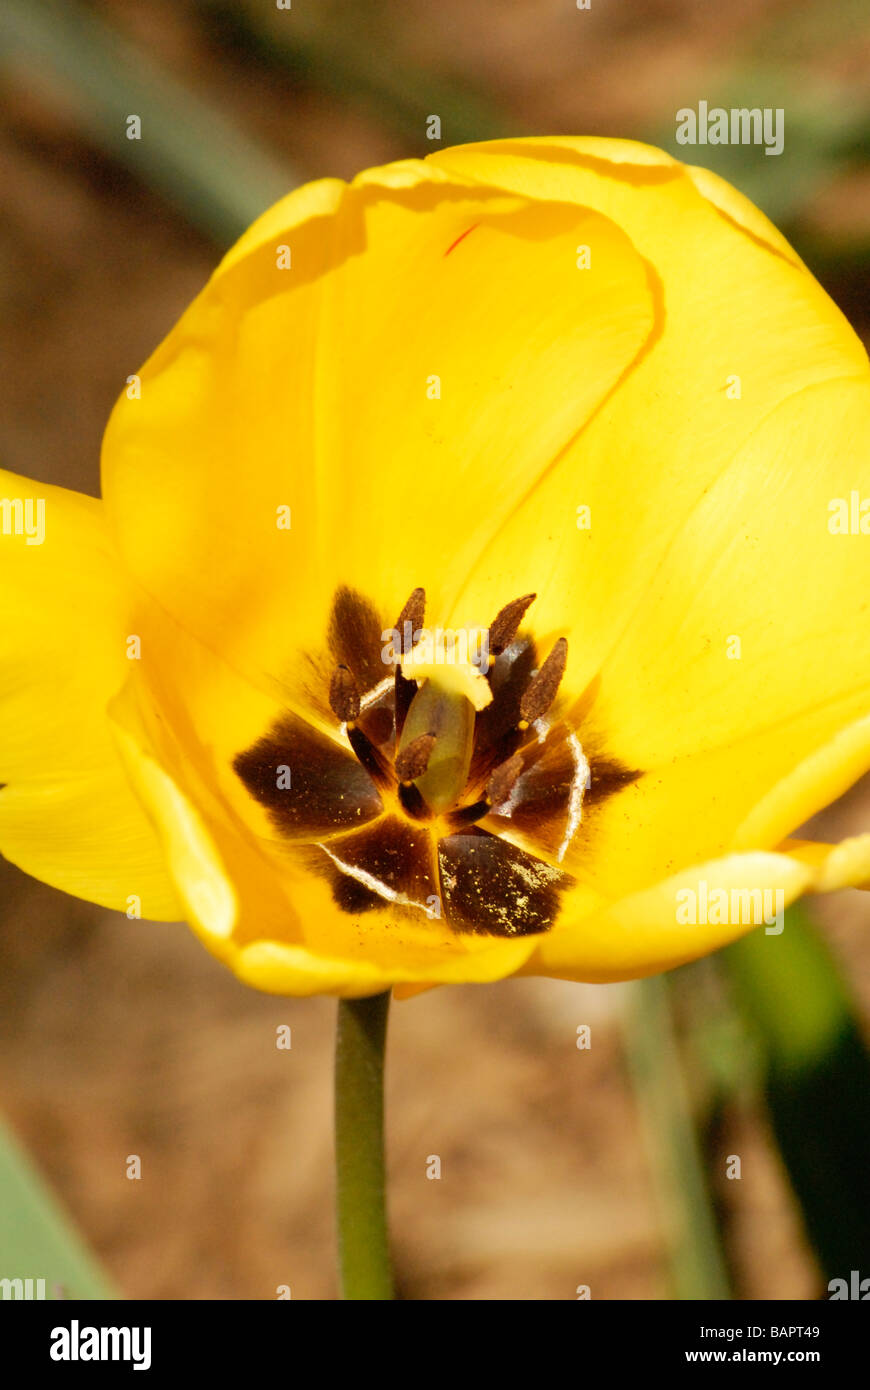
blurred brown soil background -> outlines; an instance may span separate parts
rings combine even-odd
[[[121,1288],[132,1298],[270,1299],[287,1283],[294,1298],[335,1297],[331,1173],[331,1060],[334,1000],[280,1000],[245,989],[204,952],[184,926],[135,922],[55,893],[4,864],[0,872],[0,1103]],[[525,981],[435,991],[393,1008],[388,1095],[391,1200],[400,1293],[411,1299],[572,1299],[581,1283],[598,1299],[666,1297],[665,1242],[623,1054],[621,1021],[628,988]],[[0,398],[0,462],[15,472],[97,494],[100,434],[116,395],[205,281],[220,251],[172,208],[82,138],[60,95],[34,75],[9,89],[0,126],[0,298],[5,346]],[[466,81],[525,133],[648,134],[706,94],[704,74],[764,42],[765,25],[790,4],[651,0],[625,7],[598,2],[587,15],[557,0],[397,0],[367,7],[368,36],[416,69]],[[205,22],[210,7],[152,0],[132,6],[116,2],[93,6],[303,176],[351,175],[363,166],[418,152],[376,113],[297,74],[263,71]],[[816,1279],[763,1123],[747,1104],[732,1113],[723,1151],[742,1155],[743,1179],[729,1190],[729,1230],[741,1297],[811,1297]],[[824,903],[817,913],[870,1015],[870,896],[846,892]],[[833,181],[814,205],[813,222],[849,236],[870,226],[870,180],[857,174]],[[858,788],[821,820],[821,835],[866,829],[869,791]],[[847,75],[867,52],[851,37],[824,59]],[[350,6],[322,6],[339,34]],[[576,1027],[592,1025],[592,1048],[576,1050]],[[142,1181],[126,1179],[126,1158],[141,1155]],[[292,1050],[274,1045],[280,1024],[292,1026]],[[425,1178],[429,1155],[442,1159],[441,1181]],[[860,303],[847,276],[843,298]]]

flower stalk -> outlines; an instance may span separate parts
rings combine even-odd
[[[337,1220],[341,1289],[344,1300],[392,1300],[393,1290],[387,1230],[384,1151],[383,1096],[384,1055],[390,991],[365,998],[338,1001],[335,1066],[335,1143]]]

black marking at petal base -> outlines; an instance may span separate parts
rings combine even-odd
[[[584,800],[584,807],[597,805],[638,780],[644,773],[639,770],[633,770],[615,758],[598,758],[592,752],[587,752],[590,768],[590,784],[585,793]]]
[[[384,900],[382,896],[368,887],[364,883],[346,875],[335,868],[330,876],[333,901],[341,910],[350,915],[359,915],[384,906]]]
[[[346,665],[340,663],[332,674],[329,690],[329,703],[334,714],[341,722],[351,722],[358,718],[360,711],[360,697],[354,676]]]
[[[499,801],[493,797],[492,820],[507,828],[512,826],[548,854],[556,854],[563,846],[574,809],[585,804],[585,766],[571,741],[571,730],[561,722],[549,729],[543,742],[532,742],[515,754],[509,763],[520,764],[520,771],[516,774],[505,798]],[[491,781],[496,780],[500,768]]]
[[[643,774],[631,770],[614,759],[602,759],[589,755],[586,747],[582,749],[589,762],[589,781],[585,784],[585,768],[571,739],[572,729],[561,720],[549,729],[543,742],[528,743],[515,757],[522,759],[523,769],[513,786],[506,804],[494,804],[490,818],[493,830],[512,827],[543,852],[561,857],[567,847],[566,837],[583,837],[583,821],[605,800],[636,781]],[[579,819],[572,825],[579,808]]]
[[[282,716],[271,729],[250,748],[235,757],[232,767],[251,795],[266,808],[272,823],[281,836],[292,839],[311,838],[365,823],[382,813],[383,806],[373,782],[354,756],[292,713]],[[287,777],[277,771],[282,766],[289,769],[289,786],[282,785]]]
[[[383,644],[381,637],[383,626],[374,607],[368,599],[354,590],[343,586],[334,595],[328,634],[329,646],[337,662],[348,667],[363,692],[373,689],[389,673],[382,659]]]
[[[428,831],[393,817],[384,817],[375,824],[330,841],[328,846],[318,846],[320,853],[313,866],[328,877],[336,904],[349,913],[387,907],[416,911],[427,911],[427,900],[438,892],[431,836]]]
[[[503,839],[474,827],[441,839],[438,846],[441,893],[445,918],[455,932],[510,937],[544,933],[552,927],[558,914],[560,893],[574,882],[570,876],[546,864]]]

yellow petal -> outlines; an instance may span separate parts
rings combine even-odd
[[[725,216],[794,264],[799,266],[803,264],[795,251],[778,230],[760,210],[737,189],[711,170],[687,165],[686,172],[703,196]]]
[[[687,866],[735,849],[770,848],[855,781],[870,761],[866,716],[870,691],[870,607],[866,604],[866,537],[829,532],[829,500],[857,488],[870,495],[870,387],[864,379],[810,388],[773,411],[698,504],[663,558],[600,671],[594,700],[579,731],[595,779],[596,749],[643,775],[629,788],[588,807],[569,867],[609,898],[654,881]]]
[[[844,793],[870,768],[870,714],[839,730],[832,737],[789,770],[752,809],[739,826],[734,837],[735,848],[743,848],[754,843],[768,843],[791,830]]]
[[[655,323],[646,267],[621,229],[594,211],[467,187],[431,166],[412,162],[362,178],[339,198],[334,185],[293,195],[246,236],[141,372],[141,400],[120,399],[109,425],[103,453],[104,492],[123,558],[146,591],[192,632],[264,687],[280,680],[289,698],[304,698],[301,654],[322,646],[331,597],[340,583],[363,589],[388,625],[413,587],[426,586],[433,623],[445,614],[484,545],[549,468],[641,351]],[[593,269],[577,269],[577,246],[595,245]],[[281,247],[290,247],[291,264],[281,268]]]
[[[870,835],[866,833],[848,838],[835,845],[787,839],[780,848],[795,858],[811,867],[815,875],[812,887],[814,892],[831,892],[847,887],[870,888]]]
[[[452,622],[496,610],[511,595],[538,592],[532,620],[543,639],[563,633],[573,640],[565,684],[579,693],[594,679],[683,527],[736,454],[775,407],[808,386],[846,376],[867,376],[867,353],[839,310],[800,263],[781,254],[775,239],[766,241],[720,213],[681,164],[629,142],[565,141],[506,141],[446,150],[430,157],[437,167],[487,188],[592,207],[619,225],[648,263],[658,307],[658,331],[619,385],[482,552],[479,564],[449,617]]]
[[[493,943],[489,948],[447,959],[437,950],[430,961],[397,958],[394,964],[388,965],[376,958],[340,959],[274,941],[258,941],[242,948],[229,963],[236,974],[247,983],[270,993],[301,995],[328,993],[343,997],[363,997],[396,986],[397,997],[405,998],[439,984],[488,983],[516,972],[531,952],[531,942]]]
[[[238,949],[228,962],[236,975],[244,982],[268,993],[304,996],[326,993],[340,997],[363,997],[380,992],[391,985],[376,965],[363,960],[353,964],[309,951],[303,947],[265,940]]]
[[[210,936],[225,938],[231,936],[237,917],[236,893],[200,814],[156,760],[124,726],[118,700],[109,705],[120,753],[131,782],[152,820],[165,853],[168,868],[185,909],[187,918]]]
[[[106,705],[129,671],[124,589],[119,564],[106,535],[101,504],[92,499],[0,472],[0,497],[10,504],[2,514],[11,518],[0,538],[0,783],[7,784],[0,793],[0,852],[23,870],[66,892],[134,915],[169,920],[183,916],[153,830],[129,786],[115,748],[106,716]],[[26,521],[29,500],[32,536],[16,531],[16,514]]]
[[[785,854],[757,852],[730,856],[693,867],[590,913],[584,902],[579,919],[572,921],[572,903],[566,898],[563,922],[542,939],[522,973],[549,975],[595,983],[634,978],[670,969],[711,952],[762,924],[773,940],[781,931],[781,912],[814,883],[810,867]]]

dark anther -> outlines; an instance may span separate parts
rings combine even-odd
[[[559,638],[540,669],[530,682],[525,691],[520,702],[520,727],[526,727],[542,716],[553,702],[565,669],[567,658],[567,642],[565,638]]]
[[[522,753],[518,751],[494,770],[487,784],[486,797],[490,805],[497,807],[503,805],[509,798],[513,789],[523,770],[524,764]]]
[[[396,623],[396,630],[399,635],[399,650],[395,652],[396,659],[409,653],[414,645],[414,633],[422,628],[425,615],[425,590],[421,587],[417,587],[411,594],[404,606]],[[406,641],[405,625],[409,624],[410,634],[410,640]]]
[[[399,752],[395,760],[396,775],[403,784],[410,784],[426,772],[433,747],[435,743],[435,734],[425,733],[415,739]]]
[[[351,723],[358,718],[360,711],[360,695],[354,676],[346,665],[341,664],[336,667],[331,679],[329,693],[329,701],[331,709],[338,719],[344,722]]]
[[[536,594],[528,594],[509,603],[500,610],[489,629],[489,650],[491,655],[497,656],[509,647],[516,637],[523,616],[536,597]]]

